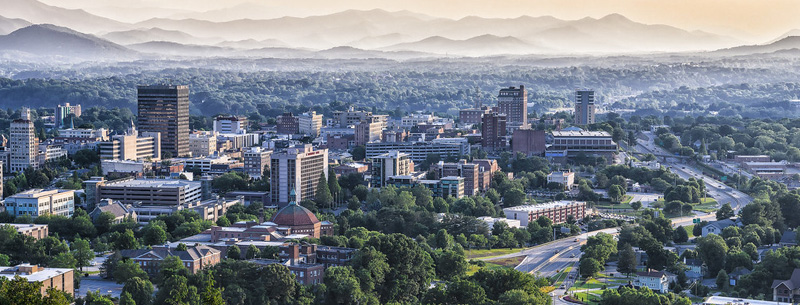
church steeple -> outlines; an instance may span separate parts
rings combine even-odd
[[[294,188],[292,188],[290,192],[289,197],[290,200],[289,205],[296,205],[296,193]]]
[[[133,119],[131,119],[130,124],[130,126],[127,132],[128,135],[138,136],[138,134],[136,130],[136,128],[134,124]]]

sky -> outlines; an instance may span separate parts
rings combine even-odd
[[[93,13],[129,22],[139,21],[155,17],[168,17],[172,15],[223,9],[249,2],[264,7],[265,19],[286,15],[300,17],[325,14],[351,9],[365,10],[378,8],[392,11],[407,10],[437,17],[456,18],[471,16],[511,18],[523,15],[538,16],[550,15],[562,19],[599,18],[612,13],[619,13],[635,21],[650,24],[665,24],[689,30],[701,30],[748,40],[770,40],[793,29],[800,29],[800,20],[797,16],[800,11],[800,0],[167,0],[39,0],[48,4],[69,8],[80,8]],[[155,10],[145,8],[161,8],[157,14]],[[133,9],[121,11],[120,7]]]

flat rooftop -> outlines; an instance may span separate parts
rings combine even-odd
[[[193,181],[170,179],[133,179],[125,181],[113,182],[106,185],[109,186],[115,186],[147,188],[167,188],[190,187],[200,187],[202,183]]]
[[[23,231],[35,228],[47,227],[47,224],[26,224],[6,223],[0,223],[0,227],[7,225],[13,227],[19,231]]]
[[[581,131],[571,130],[569,131],[563,130],[559,131],[552,131],[553,137],[611,137],[610,133],[603,131]]]
[[[30,282],[40,282],[54,277],[68,272],[72,272],[74,269],[64,268],[43,268],[39,271],[31,274],[19,273],[18,271],[18,267],[27,265],[13,266],[15,267],[7,266],[0,266],[0,277],[4,277],[12,280],[15,276],[19,276],[26,279]]]
[[[26,191],[18,193],[8,197],[11,198],[36,198],[55,195],[57,194],[70,192],[74,193],[74,190],[58,189],[49,190],[37,189],[31,189]]]
[[[540,204],[531,205],[515,206],[517,207],[504,208],[504,211],[536,211],[550,209],[554,208],[563,207],[575,204],[586,204],[582,201],[571,201],[563,200],[561,201],[557,201]]]

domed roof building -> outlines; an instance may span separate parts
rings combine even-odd
[[[271,222],[277,225],[279,231],[285,231],[287,235],[292,234],[306,234],[313,237],[318,238],[323,235],[333,235],[333,224],[327,221],[319,221],[317,217],[308,209],[297,204],[295,200],[295,192],[293,189],[290,193],[291,202],[285,207],[279,210],[273,217]]]

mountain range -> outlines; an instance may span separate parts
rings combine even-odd
[[[66,9],[45,4],[36,0],[0,0],[3,9],[0,16],[0,43],[0,50],[50,56],[76,56],[83,53],[108,58],[138,54],[157,54],[161,56],[262,56],[277,53],[285,54],[294,48],[299,56],[352,55],[358,57],[391,55],[390,57],[445,55],[460,56],[513,55],[535,54],[542,55],[621,54],[714,51],[709,54],[730,55],[791,49],[798,31],[792,31],[764,45],[743,46],[743,42],[729,37],[700,31],[689,31],[666,25],[638,23],[616,13],[600,18],[586,18],[575,20],[564,20],[552,17],[485,18],[472,16],[459,19],[439,18],[407,11],[390,12],[378,9],[365,11],[351,10],[326,15],[305,17],[280,17],[268,19],[232,19],[234,10],[199,13],[182,12],[167,18],[154,18],[131,24],[95,15],[82,10]],[[250,17],[265,16],[256,10],[265,8],[258,6]]]

